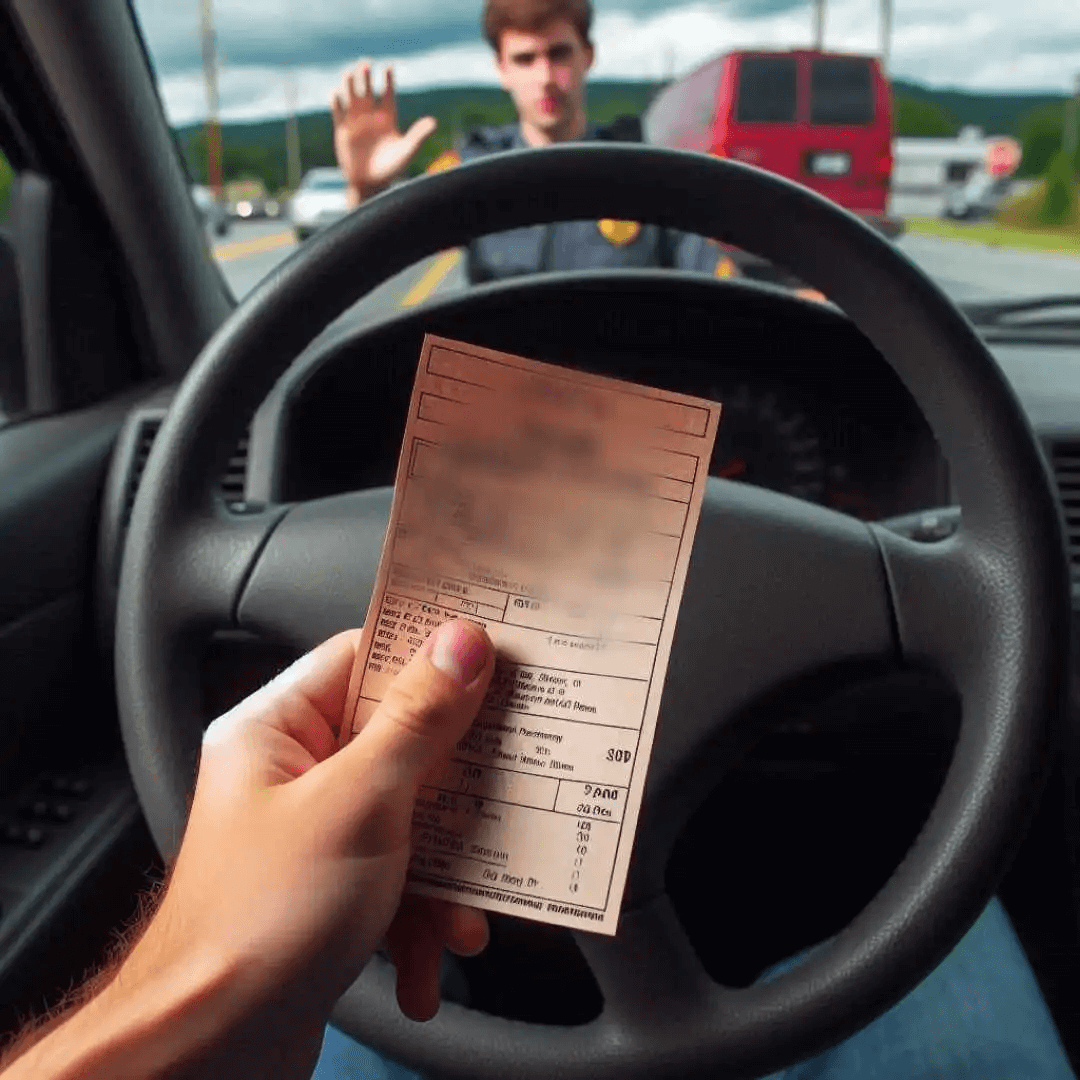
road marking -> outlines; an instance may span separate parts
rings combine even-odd
[[[272,250],[296,243],[295,233],[291,230],[246,240],[236,241],[216,246],[212,253],[214,258],[218,261],[229,261]]]
[[[455,248],[442,252],[439,256],[401,300],[400,306],[405,308],[417,305],[427,298],[447,276],[460,260],[461,256],[460,249]]]

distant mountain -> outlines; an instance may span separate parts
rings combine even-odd
[[[1028,114],[1052,106],[1063,106],[1066,99],[1065,94],[981,92],[944,88],[933,88],[898,79],[893,81],[894,94],[931,103],[942,109],[960,125],[975,125],[983,128],[987,135],[1012,135],[1018,137],[1022,134],[1022,123]]]
[[[1042,140],[1052,142],[1056,116],[1063,107],[1066,95],[980,92],[936,88],[898,79],[893,83],[899,134],[950,135],[964,125],[979,125],[989,134],[1011,134],[1026,140],[1033,122],[1040,126]],[[423,115],[435,115],[440,126],[413,163],[413,172],[421,171],[462,133],[487,124],[512,122],[515,113],[508,95],[499,88],[462,86],[399,93],[399,119],[403,127]],[[258,175],[272,191],[286,185],[284,119],[223,125],[222,135],[225,179]],[[592,121],[602,123],[621,115],[640,115],[662,84],[654,81],[596,81],[589,84],[589,110]],[[303,168],[335,163],[329,111],[304,114],[298,118]],[[206,143],[202,124],[176,129],[177,141],[194,179],[206,180]],[[1039,151],[1037,171],[1041,171],[1043,154]]]

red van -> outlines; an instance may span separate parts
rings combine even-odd
[[[900,228],[886,215],[892,164],[892,117],[890,89],[876,57],[803,50],[785,51],[735,51],[711,60],[659,92],[642,117],[644,140],[658,145],[702,151],[756,165],[802,183],[861,216],[892,237]]]

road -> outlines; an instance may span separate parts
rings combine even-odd
[[[229,285],[238,299],[242,299],[271,271],[300,248],[289,228],[281,222],[257,221],[235,224],[226,238],[212,238],[214,254]],[[408,307],[418,303],[441,288],[460,287],[464,281],[457,269],[456,252],[431,258],[392,277],[355,305],[343,318],[349,320],[373,318],[401,307]]]
[[[958,302],[1064,293],[1080,294],[1080,257],[1008,250],[912,234],[899,238],[898,247]],[[283,222],[263,221],[236,224],[226,238],[213,238],[214,253],[228,282],[238,299],[242,299],[261,279],[298,249],[291,233]],[[343,321],[366,320],[420,303],[429,297],[463,288],[465,276],[455,251],[429,258],[389,279],[342,317]]]

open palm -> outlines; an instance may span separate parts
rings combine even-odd
[[[418,119],[404,134],[399,131],[392,68],[387,68],[385,93],[377,99],[373,91],[371,65],[365,60],[345,76],[343,90],[334,95],[331,102],[336,158],[350,185],[362,196],[373,194],[387,185],[404,171],[423,143],[436,129],[436,120],[429,116]],[[356,85],[358,77],[362,82],[359,94]]]

